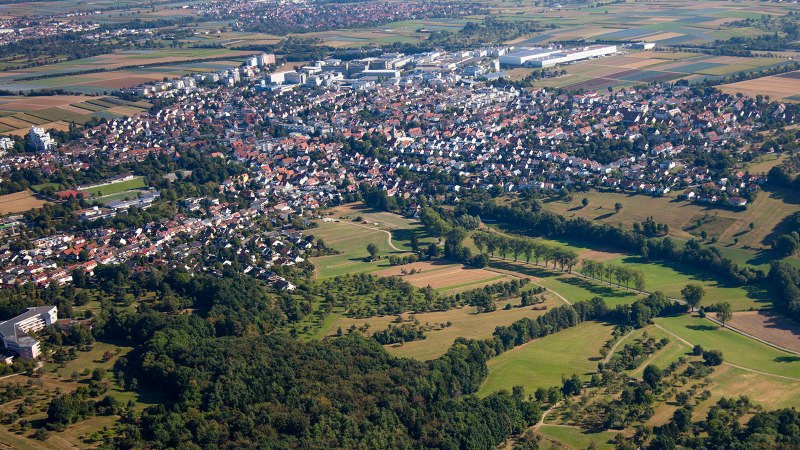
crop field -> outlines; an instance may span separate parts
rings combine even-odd
[[[423,287],[430,286],[434,289],[448,294],[455,290],[470,289],[495,282],[510,280],[511,276],[487,270],[470,267],[459,264],[449,264],[436,261],[432,262],[418,262],[401,266],[394,266],[374,273],[379,276],[400,276],[406,281],[417,287]],[[404,275],[402,271],[409,272],[413,270],[417,273]]]
[[[93,70],[92,66],[103,64],[98,62],[80,66],[61,68],[53,68],[49,66],[43,66],[11,72],[0,72],[0,89],[12,91],[23,91],[58,88],[90,95],[105,95],[118,89],[136,86],[143,83],[159,81],[165,77],[172,78],[190,75],[194,73],[215,71],[240,65],[245,56],[255,53],[238,51],[212,56],[197,56],[197,58],[187,58],[183,63],[179,60],[169,62],[174,57],[156,58],[152,61],[137,59],[127,60],[126,68],[89,73],[80,73],[80,71]],[[213,61],[192,62],[191,59],[213,59]],[[47,76],[47,78],[30,79],[29,78]]]
[[[23,212],[33,209],[41,208],[44,204],[49,203],[35,197],[33,191],[28,190],[0,196],[0,215]]]
[[[771,310],[761,310],[759,311],[744,311],[735,313],[729,324],[732,327],[750,334],[788,349],[800,352],[800,326],[795,322],[789,319],[784,315]]]
[[[676,0],[653,3],[626,2],[621,4],[604,4],[595,6],[577,5],[564,5],[545,7],[533,4],[513,3],[500,0],[489,2],[493,13],[507,20],[536,20],[546,23],[556,23],[560,28],[546,31],[528,41],[545,42],[575,38],[614,40],[645,40],[665,45],[681,43],[706,43],[735,36],[750,36],[760,32],[752,28],[727,28],[726,23],[743,18],[757,18],[764,14],[784,15],[787,11],[774,4],[766,4],[750,1],[732,3],[719,1],[693,3]],[[581,29],[587,29],[587,34],[580,35]]]
[[[770,76],[723,85],[719,87],[724,92],[733,94],[737,93],[741,93],[752,96],[761,95],[768,96],[772,99],[781,101],[796,102],[800,101],[800,72],[796,71],[783,74]]]
[[[387,350],[393,355],[421,360],[431,360],[443,355],[452,345],[456,338],[463,337],[474,339],[489,339],[497,326],[506,326],[525,317],[534,318],[546,313],[547,309],[535,310],[529,307],[518,307],[508,310],[502,309],[506,304],[519,305],[519,300],[497,301],[497,310],[489,313],[477,314],[474,307],[467,306],[446,311],[429,312],[403,315],[406,320],[418,320],[421,325],[452,324],[443,328],[438,327],[426,333],[426,339],[408,342],[401,345],[386,345]],[[364,324],[369,324],[368,334],[385,329],[389,324],[394,322],[396,316],[386,316],[363,319],[355,319],[339,316],[332,323],[324,335],[334,335],[340,326],[344,331],[354,324],[358,327]],[[545,294],[546,300],[544,304],[548,309],[564,303],[553,295]]]
[[[0,133],[12,134],[21,136],[27,133],[33,124],[48,129],[52,128],[66,130],[71,122],[81,125],[90,120],[93,116],[102,115],[109,117],[131,116],[144,111],[148,108],[149,104],[134,103],[112,98],[104,97],[112,102],[104,102],[103,98],[73,95],[58,95],[54,96],[40,96],[32,97],[16,96],[0,97]]]
[[[535,86],[549,87],[561,87],[572,90],[582,89],[587,90],[603,90],[609,87],[616,88],[657,81],[668,81],[680,78],[698,79],[708,77],[716,77],[738,72],[750,72],[792,62],[783,58],[749,57],[716,57],[712,55],[704,55],[680,53],[676,54],[668,51],[646,51],[644,52],[629,52],[565,66],[567,74],[560,77],[541,80],[535,83]]]
[[[489,374],[478,394],[485,395],[503,389],[511,390],[515,385],[523,386],[528,393],[534,392],[537,387],[560,386],[562,376],[570,376],[575,372],[585,380],[596,371],[601,347],[611,336],[613,326],[596,322],[585,322],[573,327],[529,342],[506,352],[488,361]]]
[[[656,325],[681,338],[688,344],[695,345],[700,345],[704,348],[720,350],[724,356],[725,362],[738,366],[742,369],[765,376],[793,380],[800,382],[800,357],[776,349],[748,338],[728,329],[723,329],[712,322],[695,316],[683,315],[681,316],[655,319]]]

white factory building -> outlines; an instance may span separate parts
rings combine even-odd
[[[506,54],[499,57],[500,64],[505,66],[546,67],[550,67],[560,64],[609,55],[616,53],[618,48],[614,45],[593,45],[572,49],[538,48],[522,48]]]

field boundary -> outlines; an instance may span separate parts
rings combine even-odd
[[[780,345],[755,336],[744,331],[728,325],[723,326],[723,327],[741,335],[782,351],[799,356],[800,352],[786,348]],[[650,296],[653,293],[646,290],[639,290],[614,283],[594,278],[589,277],[576,270],[568,272],[564,272],[592,281],[637,293]],[[677,298],[665,297],[669,300],[685,305],[685,300]],[[517,261],[517,263],[531,266],[548,268],[545,266]],[[720,326],[723,324],[707,315],[704,317]],[[573,304],[556,292],[548,289],[570,305]],[[508,259],[495,257],[494,259],[508,261]],[[497,271],[499,269],[486,269]]]
[[[750,372],[768,376],[776,377],[796,381],[800,381],[800,378],[796,378],[783,375],[774,374],[753,369],[748,368],[725,361],[723,361],[722,364],[726,365]],[[653,324],[658,328],[669,334],[689,346],[694,348],[694,344],[685,339],[669,330],[657,323]]]

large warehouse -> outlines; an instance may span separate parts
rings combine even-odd
[[[617,52],[617,47],[614,45],[594,45],[590,46],[566,50],[549,48],[523,48],[499,57],[501,65],[512,66],[539,67],[549,67],[560,64],[613,54]]]

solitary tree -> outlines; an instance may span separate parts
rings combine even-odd
[[[586,207],[589,205],[589,199],[584,197],[581,202],[583,207],[585,208]]]
[[[616,202],[614,206],[616,214],[617,212],[618,214],[623,207],[622,203],[618,202]]]
[[[721,322],[723,327],[725,327],[725,323],[731,319],[732,317],[731,305],[727,302],[721,302],[716,307],[716,318]]]
[[[692,310],[696,309],[703,297],[705,293],[704,289],[701,285],[695,284],[688,284],[681,290],[681,294],[683,298],[691,308]]]
[[[367,245],[367,250],[369,254],[371,259],[373,260],[377,258],[379,252],[378,247],[373,243],[371,243]]]

